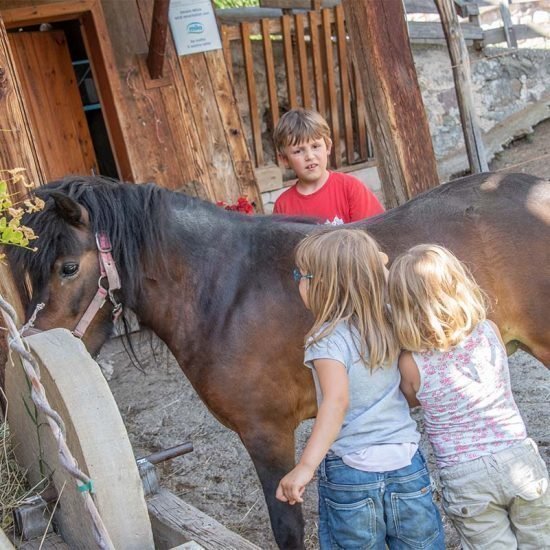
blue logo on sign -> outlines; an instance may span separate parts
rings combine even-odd
[[[204,31],[204,27],[202,23],[198,22],[192,22],[188,24],[186,28],[188,33],[200,34]]]

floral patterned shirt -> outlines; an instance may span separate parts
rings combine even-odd
[[[447,351],[433,350],[412,354],[420,373],[420,386],[417,397],[424,411],[425,429],[433,448],[437,463],[440,468],[475,459],[504,449],[520,442],[526,438],[526,429],[512,394],[506,351],[489,322],[485,321],[478,324],[471,334],[455,347]]]

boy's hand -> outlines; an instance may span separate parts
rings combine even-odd
[[[315,470],[303,465],[299,464],[281,480],[276,491],[276,498],[284,502],[287,502],[292,505],[303,502],[302,496],[305,490],[306,485],[310,482],[313,477]]]

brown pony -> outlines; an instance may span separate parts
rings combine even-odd
[[[107,305],[88,315],[83,339],[91,353],[95,355],[112,331],[112,310],[119,302],[136,313],[142,325],[149,327],[166,343],[203,401],[220,422],[238,433],[254,463],[263,488],[276,541],[281,548],[303,548],[303,521],[300,508],[277,501],[274,493],[280,478],[294,466],[294,430],[300,422],[316,414],[315,393],[310,371],[303,367],[303,337],[311,322],[292,279],[294,246],[304,235],[320,227],[303,221],[266,216],[249,217],[224,211],[208,203],[152,185],[132,185],[91,177],[67,179],[49,184],[36,192],[47,201],[44,211],[28,215],[24,220],[39,236],[37,253],[15,250],[11,254],[12,270],[21,282],[27,273],[33,286],[28,311],[29,316],[39,302],[44,306],[33,323],[37,329],[63,327],[74,330],[101,287],[110,286]],[[383,215],[352,225],[372,234],[391,258],[415,244],[431,242],[446,246],[467,263],[491,300],[490,317],[498,324],[511,351],[521,346],[550,368],[550,182],[522,174],[480,174],[442,185]],[[121,284],[108,274],[100,279],[99,263],[113,254]],[[97,240],[106,251],[98,254]]]

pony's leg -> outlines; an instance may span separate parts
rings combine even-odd
[[[263,490],[269,513],[272,529],[279,548],[286,550],[299,550],[304,548],[304,521],[300,504],[290,505],[274,498],[279,481],[295,466],[295,441],[293,428],[282,429],[280,425],[267,427],[264,425],[261,432],[257,431],[241,433],[240,437],[251,457],[260,480]]]

